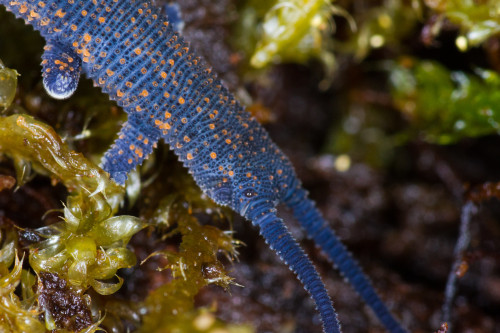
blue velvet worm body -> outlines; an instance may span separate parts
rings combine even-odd
[[[273,142],[266,131],[235,99],[174,29],[165,16],[148,2],[127,0],[0,0],[0,4],[40,32],[47,42],[43,61],[44,85],[51,94],[58,98],[69,97],[76,87],[81,70],[128,114],[128,120],[123,126],[116,141],[103,158],[102,166],[116,182],[123,184],[129,172],[145,159],[160,139],[167,142],[192,175],[200,188],[216,202],[230,207],[256,225],[267,242],[296,274],[315,302],[322,319],[324,332],[340,332],[340,326],[331,301],[320,278],[311,262],[292,237],[281,219],[277,217],[275,207],[280,201],[290,207],[306,232],[323,250],[391,332],[405,332],[375,292],[368,279],[321,215],[302,187],[289,160]]]

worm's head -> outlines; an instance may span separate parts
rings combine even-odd
[[[259,213],[273,208],[279,203],[279,191],[276,190],[276,185],[272,178],[267,175],[261,177],[255,176],[247,177],[248,171],[240,177],[236,176],[231,178],[225,177],[213,181],[211,186],[207,189],[207,193],[213,200],[219,204],[229,206],[241,215],[251,220]]]
[[[249,144],[247,154],[238,154],[242,156],[234,164],[229,157],[220,167],[211,168],[205,173],[207,178],[200,179],[199,183],[204,185],[203,189],[213,200],[219,204],[228,206],[244,217],[253,221],[261,215],[273,210],[286,194],[290,188],[291,184],[296,177],[292,165],[286,157],[278,148],[267,141],[260,143]],[[265,139],[265,134],[262,129],[261,137]],[[237,155],[231,150],[231,154]],[[258,136],[254,131],[253,135]]]

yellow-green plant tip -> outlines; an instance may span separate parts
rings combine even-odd
[[[62,242],[58,236],[53,236],[47,240],[38,244],[32,245],[31,248],[29,258],[30,265],[34,270],[35,272],[48,271],[56,271],[62,268],[68,259],[69,255],[64,247]]]
[[[79,218],[65,205],[63,212],[64,212],[64,220],[66,223],[66,228],[70,231],[75,232],[77,231],[79,226],[80,226],[81,219]]]
[[[11,104],[15,96],[17,84],[17,77],[19,74],[15,70],[5,67],[0,59],[0,110],[8,108]]]
[[[36,276],[29,271],[23,269],[21,275],[21,290],[23,302],[35,302],[35,295],[34,288],[36,281]]]
[[[19,260],[19,259],[16,254],[15,259],[14,268],[7,275],[0,277],[0,293],[9,292],[9,290],[13,290],[18,284],[20,280],[22,269],[22,261],[24,260]]]
[[[132,216],[124,216],[116,216],[105,220],[97,224],[90,230],[89,235],[94,238],[99,245],[105,247],[120,241],[124,244],[128,243],[130,237],[146,226],[140,219]]]
[[[104,315],[99,321],[91,325],[84,329],[79,331],[78,333],[93,333],[98,331],[101,332],[106,332],[101,328],[99,327],[105,318]]]
[[[92,280],[91,284],[94,290],[98,293],[102,295],[110,295],[116,292],[120,289],[122,285],[124,280],[118,276],[115,277],[118,279],[118,282],[104,282],[96,280]]]
[[[22,264],[23,260],[19,260],[16,254],[15,259],[14,266],[8,274],[0,277],[0,332],[19,332],[40,333],[45,332],[43,324],[38,321],[38,313],[34,307],[32,302],[23,303],[14,292],[21,281],[23,275]]]
[[[13,230],[4,230],[0,229],[0,243],[2,243],[2,247],[0,250],[0,263],[5,265],[6,267],[10,267],[14,260],[16,255],[17,239],[17,233]]]
[[[134,266],[137,262],[135,254],[127,248],[122,247],[118,248],[112,248],[108,249],[104,252],[99,250],[98,258],[98,262],[96,266],[92,268],[92,276],[96,279],[104,280],[112,278],[116,273],[118,269],[123,268],[128,268]]]
[[[53,317],[50,311],[46,310],[44,314],[45,320],[45,328],[48,330],[52,331],[57,329],[57,326]]]
[[[96,241],[92,237],[84,236],[75,236],[77,237],[72,237],[67,240],[65,245],[69,255],[75,260],[79,261],[83,261],[90,265],[96,261],[97,249]]]
[[[84,290],[88,288],[89,285],[88,268],[89,265],[84,261],[74,261],[69,267],[67,271],[67,279],[71,286],[75,286]]]

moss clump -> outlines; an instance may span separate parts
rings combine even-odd
[[[31,166],[39,172],[50,176],[55,180],[63,182],[70,192],[67,202],[63,211],[64,215],[62,222],[37,230],[46,240],[33,246],[30,256],[30,263],[35,272],[47,271],[54,272],[66,277],[72,284],[84,290],[90,286],[102,294],[112,293],[120,287],[121,281],[114,283],[105,283],[100,281],[112,278],[119,268],[129,267],[135,264],[135,256],[126,246],[131,236],[145,226],[138,218],[127,216],[113,216],[123,198],[124,190],[109,179],[107,174],[80,154],[70,151],[53,129],[29,116],[16,115],[0,119],[0,151],[10,156],[14,161],[20,185],[24,182]]]
[[[434,61],[421,61],[409,58],[405,58],[390,69],[390,82],[392,95],[396,106],[409,120],[413,130],[427,141],[442,144],[449,144],[464,138],[481,136],[500,132],[500,77],[497,73],[490,70],[475,69],[475,73],[468,73],[461,71],[451,71]]]
[[[45,332],[44,326],[38,319],[38,312],[34,300],[33,293],[31,289],[32,285],[29,281],[34,281],[31,275],[26,271],[22,269],[22,260],[18,259],[10,245],[12,241],[13,232],[7,232],[7,237],[12,240],[4,240],[4,244],[1,250],[3,255],[8,251],[13,260],[15,258],[14,266],[11,271],[7,270],[10,265],[6,263],[10,260],[0,262],[0,331],[5,332],[19,332],[40,333]],[[14,293],[19,284],[22,284],[23,296],[26,296],[21,298]],[[6,233],[2,232],[3,236]]]
[[[195,309],[194,298],[201,288],[211,283],[226,287],[232,282],[218,256],[222,254],[231,259],[236,254],[235,245],[232,235],[211,226],[202,226],[192,214],[192,209],[186,209],[182,203],[187,200],[201,206],[208,205],[190,177],[188,182],[182,177],[172,181],[177,192],[184,193],[182,202],[163,192],[155,192],[154,196],[163,196],[166,200],[160,200],[154,215],[149,219],[115,214],[124,200],[125,189],[112,182],[104,171],[78,153],[72,152],[51,127],[27,115],[13,115],[0,118],[0,152],[12,159],[18,176],[18,186],[23,186],[30,178],[33,171],[52,178],[54,184],[60,182],[66,187],[69,193],[62,212],[62,221],[30,231],[43,240],[31,245],[29,251],[29,264],[39,280],[35,284],[35,276],[26,272],[26,293],[31,301],[28,306],[16,301],[10,305],[14,310],[4,310],[21,318],[28,316],[23,323],[31,326],[19,331],[36,332],[48,329],[61,332],[79,330],[90,332],[98,330],[100,325],[113,326],[113,320],[105,321],[96,314],[108,312],[108,307],[117,303],[109,302],[102,306],[92,305],[95,298],[87,289],[91,288],[101,295],[109,295],[117,292],[125,281],[116,274],[119,269],[135,266],[137,257],[127,246],[131,237],[150,223],[158,227],[169,231],[165,239],[181,234],[182,240],[178,251],[168,250],[156,252],[166,258],[173,279],[152,293],[145,301],[130,307],[129,312],[141,317],[144,324],[136,326],[139,331],[147,331],[152,329],[208,332],[222,328],[230,332],[250,332],[248,327],[223,324],[205,309]],[[12,289],[5,288],[5,297],[15,300],[15,286],[22,282],[17,267],[9,275],[7,269],[14,259],[17,233],[9,229],[1,253],[5,263],[1,269]],[[141,190],[141,182],[137,178],[129,187],[128,193],[136,197]],[[68,311],[58,311],[62,304],[74,304]],[[126,312],[121,311],[115,320],[126,319]],[[45,326],[38,320],[41,313]],[[34,284],[38,285],[35,293],[32,288]],[[17,327],[15,322],[8,327]],[[124,301],[120,307],[127,307]]]
[[[48,272],[66,280],[71,287],[79,294],[84,293],[90,286],[100,294],[112,294],[123,284],[120,278],[116,281],[105,281],[114,277],[118,269],[133,266],[136,261],[135,255],[126,246],[131,236],[145,226],[139,219],[131,216],[113,216],[123,198],[124,190],[109,179],[107,174],[80,154],[70,151],[53,129],[27,115],[14,115],[0,119],[0,151],[13,159],[18,175],[18,183],[23,184],[31,167],[41,173],[50,176],[56,181],[61,181],[70,192],[63,213],[63,221],[34,231],[46,240],[30,246],[30,267],[39,275]],[[48,312],[47,308],[41,310]]]
[[[471,47],[478,46],[492,36],[497,36],[500,32],[500,17],[498,14],[500,11],[500,3],[495,0],[484,0],[480,1],[466,0],[424,0],[424,4],[440,15],[440,19],[436,20],[433,29],[435,34],[439,33],[444,18],[460,27],[460,35],[456,38],[458,48],[464,51]]]
[[[207,285],[214,284],[226,289],[233,283],[223,263],[233,261],[237,253],[236,248],[239,242],[234,239],[232,232],[204,223],[209,220],[219,225],[228,225],[228,210],[220,207],[205,197],[192,178],[172,155],[163,156],[164,151],[160,146],[154,160],[149,162],[154,164],[159,163],[166,166],[152,176],[156,179],[144,185],[137,205],[140,209],[140,216],[150,225],[155,227],[161,239],[154,241],[156,234],[151,239],[145,250],[151,253],[141,266],[141,269],[162,269],[162,273],[155,272],[155,278],[164,282],[150,287],[150,281],[140,287],[149,291],[145,300],[131,307],[136,314],[144,314],[141,324],[136,323],[138,332],[216,332],[219,328],[226,332],[253,332],[250,328],[244,325],[233,325],[224,323],[216,318],[212,308],[195,308],[195,296]],[[171,178],[172,173],[178,176]]]
[[[291,62],[304,63],[312,58],[320,58],[329,69],[333,67],[335,63],[333,53],[329,51],[326,37],[330,31],[330,15],[335,11],[328,0],[278,0],[265,2],[249,0],[240,11],[242,19],[240,20],[239,35],[235,39],[240,47],[246,51],[250,59],[250,65],[255,68],[263,68],[274,63]]]
[[[163,216],[170,220],[176,221],[176,225],[165,237],[169,238],[179,235],[182,239],[178,250],[165,250],[157,252],[153,255],[161,256],[168,262],[164,269],[169,270],[172,280],[149,294],[145,301],[141,306],[141,312],[146,312],[140,332],[160,331],[172,332],[178,330],[182,332],[211,332],[226,326],[227,332],[250,332],[250,328],[244,329],[224,325],[205,309],[194,309],[194,298],[202,288],[210,284],[215,284],[227,288],[232,281],[218,256],[222,255],[231,259],[236,254],[235,243],[231,234],[209,225],[201,225],[198,221],[187,209],[182,206],[182,200],[168,199],[161,201],[156,213],[156,217]]]
[[[18,73],[14,70],[5,67],[0,59],[0,110],[8,108],[12,102],[14,98],[16,90],[17,84],[17,79]]]

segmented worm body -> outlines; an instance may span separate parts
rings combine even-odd
[[[368,279],[328,225],[302,187],[289,160],[273,142],[263,127],[241,106],[171,25],[168,19],[148,2],[129,0],[0,0],[2,5],[39,31],[47,43],[42,61],[44,84],[50,94],[57,98],[66,98],[75,91],[81,70],[128,114],[128,120],[123,126],[116,141],[103,158],[102,166],[116,182],[123,184],[129,172],[147,157],[161,138],[166,142],[188,169],[201,189],[218,204],[227,205],[259,227],[262,236],[296,274],[314,300],[321,315],[324,332],[340,332],[340,326],[331,301],[320,278],[311,262],[289,233],[282,220],[276,216],[276,205],[281,202],[289,206],[308,234],[323,250],[391,332],[404,332],[375,292]]]

